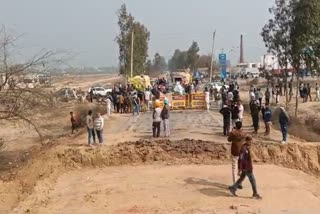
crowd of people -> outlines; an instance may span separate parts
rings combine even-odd
[[[232,168],[232,175],[233,185],[229,187],[230,192],[236,196],[237,190],[242,189],[242,183],[247,176],[252,186],[253,198],[260,199],[261,197],[258,193],[255,177],[253,171],[250,147],[254,139],[243,130],[244,107],[240,98],[239,87],[236,82],[232,82],[228,85],[224,85],[219,91],[212,88],[205,87],[204,94],[206,104],[205,108],[209,110],[212,99],[216,101],[220,100],[221,107],[220,112],[223,117],[223,134],[228,137],[227,139],[231,144]],[[159,87],[148,87],[144,92],[132,91],[128,92],[127,89],[114,90],[107,98],[107,115],[111,114],[112,110],[117,113],[130,113],[139,115],[143,105],[146,111],[152,110],[152,136],[159,139],[163,126],[163,132],[165,137],[170,137],[171,132],[170,127],[170,105],[168,99],[164,99],[164,107],[160,106],[160,94]],[[283,86],[281,81],[274,85],[269,85],[263,90],[252,85],[249,89],[249,106],[253,130],[253,134],[258,134],[261,118],[265,126],[264,134],[267,136],[271,134],[272,123],[274,122],[273,113],[271,109],[271,104],[278,104],[280,101],[280,97],[284,96],[287,92],[292,96],[293,90],[292,85],[292,81],[289,82],[288,88]],[[88,145],[93,146],[98,138],[99,145],[103,145],[103,136],[104,120],[99,112],[94,116],[90,109],[86,118],[86,123],[88,134]],[[282,134],[282,139],[281,143],[285,144],[287,141],[289,118],[288,114],[281,104],[278,118],[278,122],[280,126]],[[306,102],[312,100],[311,91],[311,85],[302,83],[299,88],[300,97]],[[70,112],[72,128],[71,126],[72,133],[77,130],[76,121],[72,112]],[[315,83],[315,88],[316,96],[314,101],[319,101],[319,86]],[[235,175],[239,176],[238,180]]]

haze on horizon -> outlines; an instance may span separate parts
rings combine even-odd
[[[168,59],[172,56],[175,49],[185,50],[191,45],[192,41],[198,42],[201,54],[210,54],[212,45],[212,32],[217,29],[215,54],[219,53],[223,49],[229,56],[233,64],[239,60],[239,51],[236,47],[233,52],[229,53],[232,48],[239,46],[240,34],[244,34],[245,61],[259,61],[261,56],[266,52],[260,33],[263,26],[269,18],[268,10],[273,4],[275,0],[244,0],[240,1],[230,0],[219,1],[215,0],[164,0],[160,1],[154,0],[137,1],[127,0],[97,0],[93,1],[83,0],[30,0],[26,1],[10,0],[0,0],[0,24],[5,25],[9,32],[17,35],[24,34],[19,43],[23,48],[23,55],[29,55],[40,49],[62,49],[70,51],[77,55],[72,62],[74,66],[118,66],[118,46],[114,40],[118,32],[117,19],[116,13],[122,3],[126,3],[128,9],[138,21],[142,22],[151,32],[151,38],[149,44],[149,59],[157,52]]]

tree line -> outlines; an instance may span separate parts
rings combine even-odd
[[[119,33],[116,38],[119,48],[119,57],[120,73],[129,76],[131,69],[131,52],[132,32],[134,36],[133,55],[133,74],[136,75],[158,71],[163,71],[167,70],[174,71],[180,69],[188,69],[195,70],[198,68],[210,68],[211,64],[211,55],[199,55],[200,49],[197,42],[193,41],[188,50],[182,50],[176,49],[174,52],[172,57],[167,62],[166,58],[158,53],[156,53],[153,59],[148,59],[148,51],[150,36],[150,32],[144,25],[137,21],[135,19],[128,11],[124,3],[117,12],[118,18]]]
[[[296,72],[297,83],[295,116],[297,116],[298,106],[298,90],[300,82],[300,77],[299,72],[303,69],[319,72],[320,40],[320,0],[275,0],[275,5],[268,10],[273,16],[262,29],[261,35],[269,51],[278,57],[279,65],[285,68],[286,76],[287,77],[287,70],[289,63],[290,63]],[[288,95],[286,100],[288,104]],[[287,78],[285,80],[287,83]]]

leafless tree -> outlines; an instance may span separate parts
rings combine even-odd
[[[41,139],[42,137],[41,133],[35,121],[32,117],[34,109],[44,106],[50,106],[52,103],[52,98],[50,92],[42,85],[36,82],[34,77],[35,77],[45,71],[47,67],[49,67],[54,64],[62,62],[62,52],[48,51],[43,50],[29,59],[21,63],[16,63],[11,54],[13,51],[17,38],[7,34],[4,26],[0,31],[0,121],[3,120],[11,122],[25,122],[34,127]],[[26,79],[31,79],[31,82],[25,82]]]

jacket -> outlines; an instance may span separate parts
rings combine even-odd
[[[154,109],[153,114],[153,122],[161,122],[161,109],[162,108],[158,107]]]
[[[249,148],[250,147],[246,144],[244,144],[241,148],[238,163],[238,169],[240,172],[243,171],[252,172],[253,168],[252,162],[251,155]]]
[[[229,134],[228,141],[231,142],[231,154],[234,156],[238,156],[240,155],[240,151],[243,144],[245,140],[246,135],[243,130],[235,129]]]
[[[231,117],[231,109],[228,107],[223,107],[220,111],[220,112],[223,116],[224,121],[230,121]]]
[[[169,108],[171,108],[167,105],[165,105],[161,112],[161,118],[162,120],[169,119]]]
[[[272,120],[272,112],[268,107],[266,110],[265,108],[264,116],[265,117],[263,117],[265,122],[268,123],[266,122],[271,122]]]
[[[279,115],[279,123],[283,125],[287,125],[289,121],[289,118],[287,114],[284,110],[281,110],[281,113]]]
[[[236,105],[232,107],[232,119],[234,120],[239,119],[239,111],[240,113],[238,106],[236,106]]]

